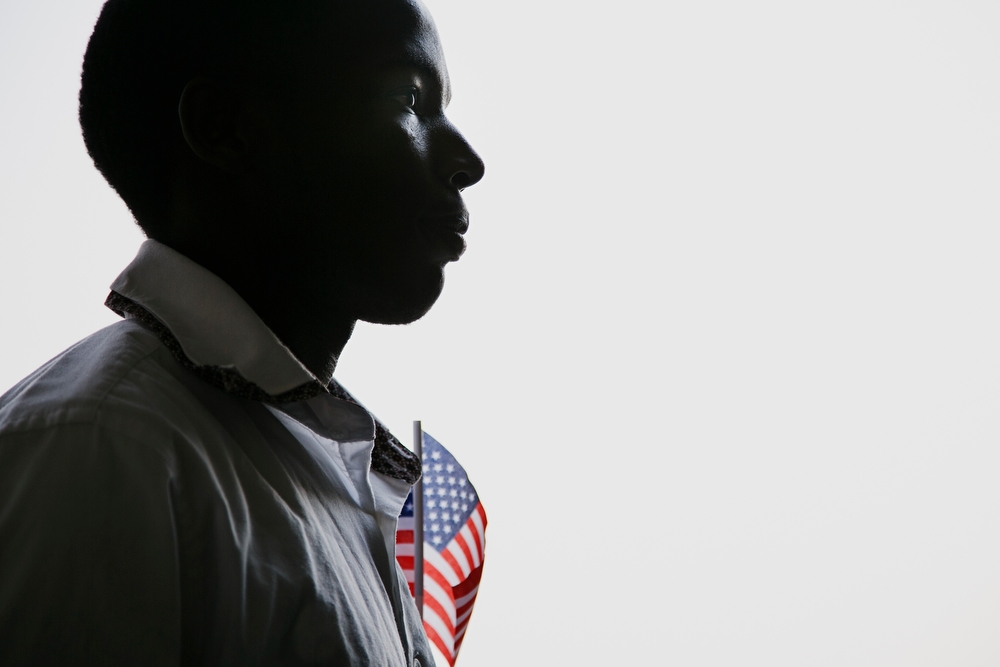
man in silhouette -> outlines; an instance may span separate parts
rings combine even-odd
[[[444,266],[462,255],[468,218],[460,193],[483,176],[483,163],[443,113],[452,91],[432,18],[416,0],[108,0],[84,56],[79,119],[95,165],[126,202],[149,240],[114,283],[106,304],[124,318],[62,353],[0,398],[0,664],[431,665],[424,632],[393,553],[396,518],[420,464],[333,380],[334,368],[356,322],[408,323],[424,315],[442,291]]]

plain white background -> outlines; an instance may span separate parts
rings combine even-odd
[[[420,419],[467,467],[490,515],[487,567],[460,666],[553,665],[972,666],[1000,664],[1000,160],[1000,5],[983,0],[615,2],[432,0],[456,88],[451,116],[488,163],[486,179],[467,193],[473,218],[467,255],[449,270],[446,291],[431,315],[409,327],[360,326],[337,374],[408,443],[411,419]],[[127,212],[88,161],[75,119],[79,64],[100,0],[0,1],[0,391],[72,343],[117,319],[101,305],[108,286],[142,241]]]

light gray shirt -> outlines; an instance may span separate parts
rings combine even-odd
[[[232,289],[211,273],[156,241],[148,241],[111,289],[129,316],[68,349],[0,397],[0,664],[227,665],[314,665],[407,667],[434,664],[418,615],[394,556],[395,522],[410,487],[415,458],[396,443],[378,442],[376,421],[356,403],[329,394]]]

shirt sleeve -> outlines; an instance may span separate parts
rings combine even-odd
[[[175,476],[165,447],[94,424],[80,423],[0,435],[0,664],[91,665],[178,665],[181,660],[181,603],[177,532],[173,506]]]

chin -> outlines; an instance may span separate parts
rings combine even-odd
[[[420,319],[431,309],[438,299],[443,289],[444,280],[442,271],[436,270],[433,276],[422,276],[423,280],[411,280],[393,285],[384,285],[377,295],[372,294],[359,309],[359,319],[368,323],[393,325],[408,324]]]

